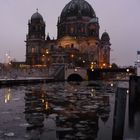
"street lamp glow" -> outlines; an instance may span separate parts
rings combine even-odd
[[[47,48],[46,50],[46,54],[49,54],[49,52]]]
[[[112,82],[111,85],[112,88],[114,86]]]
[[[127,69],[125,70],[128,72],[131,70]]]
[[[74,58],[74,54],[71,54],[71,58]]]

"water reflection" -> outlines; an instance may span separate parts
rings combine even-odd
[[[105,139],[110,140],[112,139],[112,127],[115,102],[115,92],[116,86],[115,82],[102,82],[89,84],[88,82],[74,83],[61,82],[59,83],[52,83],[33,85],[5,88],[0,88],[0,113],[1,111],[0,120],[0,139],[11,140],[21,139],[32,140],[59,140],[79,140],[81,139],[88,140],[92,139],[101,140]],[[131,108],[127,105],[126,111],[130,111],[129,117],[126,112],[126,117],[124,134],[124,138],[139,138],[139,129],[140,131],[139,124],[139,113],[139,104],[136,105],[132,104]],[[131,124],[131,130],[129,127]],[[128,97],[128,91],[124,91],[127,92]],[[120,103],[117,104],[120,105]]]
[[[44,114],[48,109],[48,103],[45,92],[41,86],[41,88],[37,87],[27,87],[27,89],[25,95],[25,118],[27,122],[29,125],[28,127],[27,125],[27,130],[30,134],[30,139],[39,139],[41,135],[43,126],[44,126]]]
[[[5,88],[4,91],[5,96],[4,101],[6,103],[8,103],[11,99],[11,89],[9,88]]]
[[[105,94],[105,91],[101,91],[96,90],[97,86],[89,86],[81,85],[84,83],[58,83],[58,85],[47,87],[41,86],[40,88],[37,86],[31,87],[33,88],[28,87],[25,94],[25,118],[29,125],[26,130],[30,132],[30,137],[32,138],[36,137],[37,134],[40,139],[41,135],[41,132],[43,132],[44,121],[53,117],[55,124],[56,133],[57,137],[59,140],[63,139],[68,140],[76,140],[74,139],[82,140],[80,139],[88,140],[92,139],[93,140],[97,138],[97,136],[99,128],[99,118],[105,123],[108,119],[109,118],[110,110],[109,95]],[[36,135],[34,134],[36,131]],[[31,132],[34,131],[34,133]]]

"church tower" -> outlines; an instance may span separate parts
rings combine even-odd
[[[100,67],[104,67],[102,68],[106,67],[109,67],[110,65],[110,49],[111,43],[110,42],[110,38],[107,32],[106,31],[102,34],[101,39],[101,43],[100,58]]]
[[[42,57],[43,53],[42,46],[44,44],[45,40],[45,23],[41,14],[37,12],[39,11],[37,10],[38,11],[31,16],[31,20],[29,20],[28,25],[28,33],[26,37],[26,64],[33,65],[35,65],[42,64]]]

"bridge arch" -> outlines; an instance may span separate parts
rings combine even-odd
[[[70,74],[67,79],[67,81],[83,81],[84,80],[79,74],[75,73],[71,74]]]
[[[87,76],[87,70],[83,68],[78,67],[74,68],[67,68],[66,66],[65,71],[65,80],[68,80],[66,81],[70,80],[73,81],[71,80],[75,81],[78,80],[76,81],[81,81],[86,80]]]

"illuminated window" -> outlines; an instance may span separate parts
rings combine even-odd
[[[47,48],[46,50],[46,54],[49,54],[49,50]]]
[[[31,52],[34,53],[35,53],[35,48],[32,48]]]

